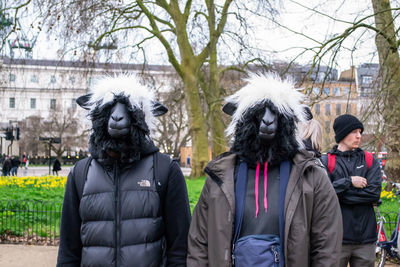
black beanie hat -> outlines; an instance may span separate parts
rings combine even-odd
[[[356,129],[361,129],[361,133],[362,133],[364,129],[363,124],[354,116],[349,114],[345,114],[337,117],[334,122],[333,127],[335,133],[335,137],[336,143],[338,143],[343,139],[351,132]]]

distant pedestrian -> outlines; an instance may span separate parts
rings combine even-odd
[[[191,159],[189,155],[187,158],[187,162],[186,163],[187,167],[191,167]]]
[[[18,157],[14,157],[16,156],[12,157],[11,162],[11,175],[13,176],[17,176],[19,165],[20,167],[21,162]]]
[[[11,156],[9,156],[5,158],[2,165],[2,175],[4,176],[8,176],[10,175],[11,167],[12,167],[11,162]]]
[[[3,153],[0,160],[1,166],[2,166],[4,161],[7,157],[6,154]]]
[[[55,173],[58,177],[58,171],[62,170],[61,169],[61,165],[60,161],[56,158],[53,164],[53,168],[52,172],[53,170],[53,176]]]

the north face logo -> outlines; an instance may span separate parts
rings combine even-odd
[[[150,187],[150,185],[151,185],[149,180],[146,180],[144,179],[139,182],[138,183],[140,187]]]

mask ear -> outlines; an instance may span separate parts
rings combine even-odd
[[[313,115],[310,108],[309,107],[304,105],[303,110],[303,111],[305,115],[306,120],[308,121],[312,119],[313,119]]]
[[[82,96],[81,96],[76,99],[77,104],[83,108],[87,110],[91,109],[90,108],[88,104],[89,101],[92,94],[87,94]]]
[[[237,108],[238,107],[234,104],[230,102],[228,102],[222,107],[222,111],[227,114],[231,116],[233,115]]]
[[[153,101],[153,107],[152,112],[155,117],[160,116],[168,112],[168,108],[164,106],[164,105],[159,102],[155,101]]]

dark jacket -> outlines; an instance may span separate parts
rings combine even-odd
[[[336,266],[341,248],[342,228],[340,208],[337,198],[324,169],[319,160],[312,157],[310,153],[303,151],[294,156],[289,180],[286,190],[284,213],[285,222],[284,235],[285,266],[289,267],[296,266]],[[194,267],[202,266],[219,267],[232,266],[232,245],[235,211],[234,170],[237,159],[235,154],[227,152],[210,162],[207,167],[208,175],[198,203],[195,208],[189,234],[187,266]]]
[[[179,167],[175,162],[171,162],[168,171],[168,182],[164,203],[161,203],[153,181],[149,176],[152,171],[152,154],[157,151],[152,152],[142,157],[140,161],[132,165],[122,166],[115,164],[112,170],[104,166],[105,162],[93,160],[89,168],[87,180],[84,187],[82,198],[80,201],[76,188],[73,168],[68,176],[63,207],[60,235],[60,245],[57,266],[186,266],[187,237],[190,221],[190,211],[185,180]]]
[[[12,158],[11,163],[12,167],[16,167],[18,168],[21,163],[21,162],[17,157],[13,157],[15,158]]]
[[[379,201],[381,190],[381,183],[382,175],[378,161],[374,157],[372,166],[368,169],[365,159],[364,151],[360,148],[350,151],[340,152],[336,145],[330,153],[336,155],[335,167],[330,177],[334,188],[338,196],[341,208],[343,220],[343,244],[357,244],[372,243],[376,241],[376,220],[373,207],[373,203]],[[352,184],[351,176],[360,176],[367,179],[367,186],[364,188],[355,188]],[[321,160],[327,169],[328,163],[328,155],[323,155]]]
[[[56,158],[53,164],[53,172],[56,171],[60,171],[61,169],[61,164],[59,160],[57,159]]]
[[[11,159],[7,158],[5,158],[2,165],[2,171],[4,172],[8,172],[10,171],[12,167],[12,163]]]

